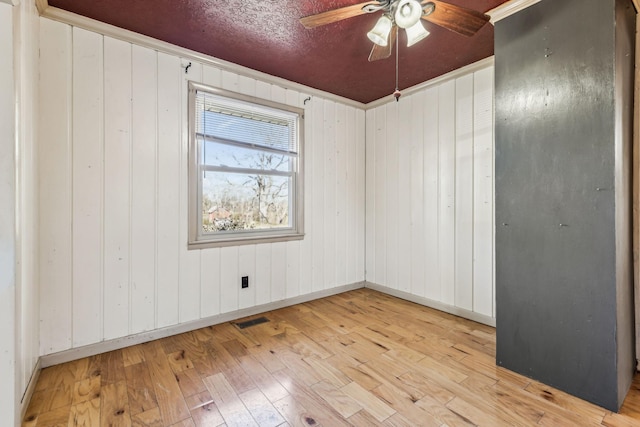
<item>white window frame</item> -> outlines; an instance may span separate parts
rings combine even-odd
[[[304,109],[233,92],[190,81],[188,91],[189,148],[188,146],[189,169],[189,216],[188,249],[195,249],[263,243],[269,243],[303,239],[304,235],[303,189],[304,143]],[[215,95],[250,103],[256,106],[262,106],[297,114],[297,127],[298,153],[293,164],[292,186],[289,190],[290,214],[291,227],[281,228],[249,230],[238,230],[210,233],[202,233],[202,175],[203,165],[200,158],[200,148],[196,132],[196,92],[205,92]]]

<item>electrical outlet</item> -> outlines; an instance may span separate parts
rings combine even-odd
[[[247,276],[242,276],[241,281],[241,288],[248,288],[249,286],[249,277]]]

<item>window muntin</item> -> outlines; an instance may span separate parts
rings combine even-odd
[[[303,110],[197,84],[190,83],[189,93],[191,142],[190,147],[190,211],[189,246],[218,246],[266,241],[276,241],[302,238],[302,136]]]

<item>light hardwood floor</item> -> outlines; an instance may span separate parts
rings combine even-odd
[[[537,382],[495,366],[495,329],[366,289],[362,289],[263,314],[271,321],[240,330],[231,322],[48,368],[42,372],[23,424],[27,426],[288,426],[466,426],[470,425],[513,426],[546,425],[551,426],[640,426],[640,377],[636,378],[620,414],[615,414]]]

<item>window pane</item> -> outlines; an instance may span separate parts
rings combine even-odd
[[[220,172],[203,172],[202,191],[202,232],[207,233],[234,230],[253,230],[283,228],[291,227],[289,211],[290,178],[286,177],[254,174],[243,174]]]
[[[290,172],[291,157],[288,155],[268,152],[212,142],[207,140],[202,146],[203,151],[202,155],[203,163],[207,165],[235,167],[236,168],[254,169],[275,170],[285,172]]]

